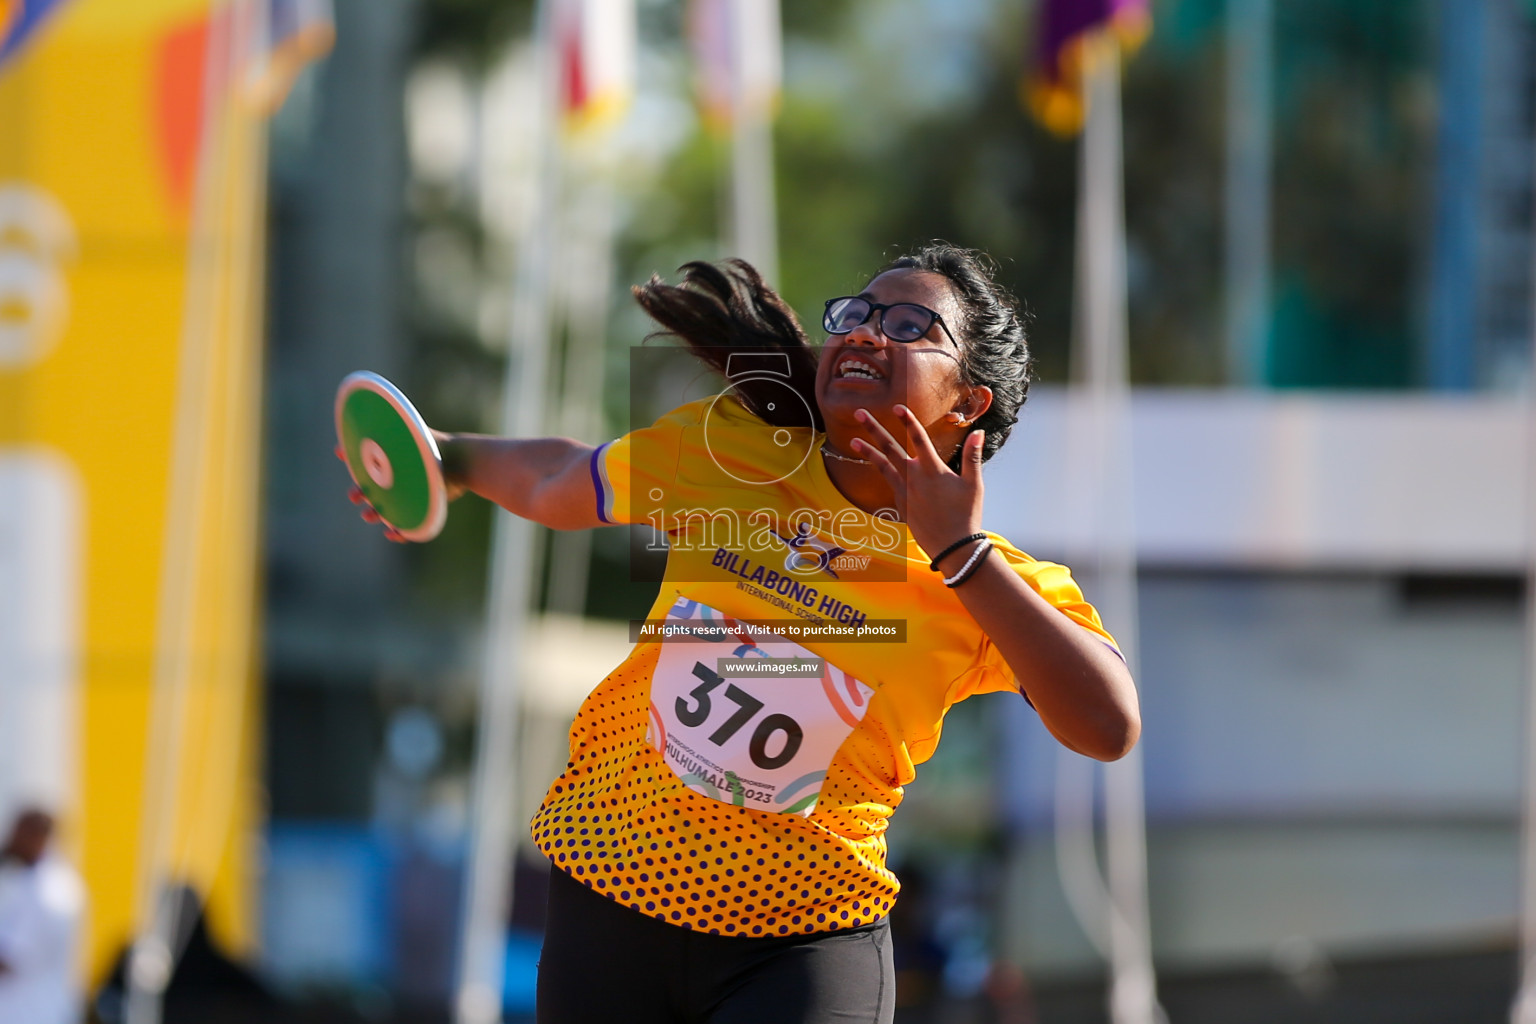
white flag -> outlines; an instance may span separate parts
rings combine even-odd
[[[782,78],[782,44],[779,0],[690,0],[688,31],[696,62],[698,98],[706,123],[714,130],[725,131],[744,109],[767,113],[777,105]]]
[[[580,129],[611,125],[626,109],[635,91],[636,41],[636,18],[634,0],[559,0],[555,7],[555,43],[560,64],[561,107],[567,126]]]

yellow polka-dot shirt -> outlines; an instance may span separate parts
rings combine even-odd
[[[890,912],[899,884],[885,864],[885,827],[915,769],[936,747],[947,708],[975,693],[1019,689],[1006,662],[902,529],[851,506],[829,479],[817,450],[821,435],[767,426],[728,396],[684,405],[656,422],[596,450],[592,464],[595,499],[605,522],[652,522],[671,540],[666,578],[639,643],[582,704],[570,733],[570,760],[531,822],[532,837],[556,867],[617,902],[678,926],[726,935],[757,936],[828,931],[868,924]],[[1034,560],[997,535],[988,535],[1010,566],[1065,615],[1114,645],[1064,566]],[[657,638],[663,624],[687,637]]]

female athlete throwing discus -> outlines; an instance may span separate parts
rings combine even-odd
[[[667,572],[649,618],[687,639],[648,634],[582,704],[570,733],[570,760],[532,819],[531,834],[554,868],[538,988],[538,1019],[545,1024],[778,1024],[893,1020],[894,984],[887,917],[900,886],[885,864],[885,827],[915,769],[934,752],[946,709],[977,692],[1012,691],[1028,699],[1057,740],[1086,756],[1113,761],[1134,746],[1141,727],[1135,686],[1110,636],[1064,566],[1038,561],[982,527],[984,462],[1008,437],[1027,393],[1030,362],[1021,316],[978,253],[936,243],[893,261],[858,293],[827,302],[821,350],[810,346],[792,313],[747,264],[688,264],[681,286],[654,280],[634,290],[638,301],[666,331],[730,378],[730,387],[597,448],[573,441],[436,434],[449,483],[557,530],[647,522],[669,533]],[[742,375],[747,364],[783,369]]]

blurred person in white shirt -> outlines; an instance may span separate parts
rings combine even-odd
[[[76,948],[85,908],[85,888],[73,867],[48,851],[54,830],[54,818],[41,808],[28,807],[19,812],[0,852],[0,1024],[75,1024],[81,1017],[81,1004],[76,975]]]

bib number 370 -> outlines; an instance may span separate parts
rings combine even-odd
[[[793,760],[804,740],[804,731],[796,720],[785,713],[771,713],[761,718],[751,736],[748,748],[749,758],[758,769],[768,770],[779,768]],[[681,724],[692,727],[701,726],[708,720],[712,708],[710,696],[725,680],[702,663],[696,662],[692,673],[704,680],[687,695],[676,699],[676,717]],[[764,703],[733,683],[726,686],[724,697],[738,709],[722,722],[708,737],[709,742],[720,748],[764,709]],[[779,732],[784,737],[776,754],[767,753],[770,743]]]
[[[778,635],[733,622],[708,607],[679,596],[668,617],[728,625],[728,639],[712,642],[664,642],[652,679],[648,739],[685,785],[713,799],[765,811],[808,814],[814,809],[827,769],[838,748],[863,718],[874,689],[823,660],[818,676],[781,676],[766,669],[753,672],[754,658],[819,660],[801,646]]]

